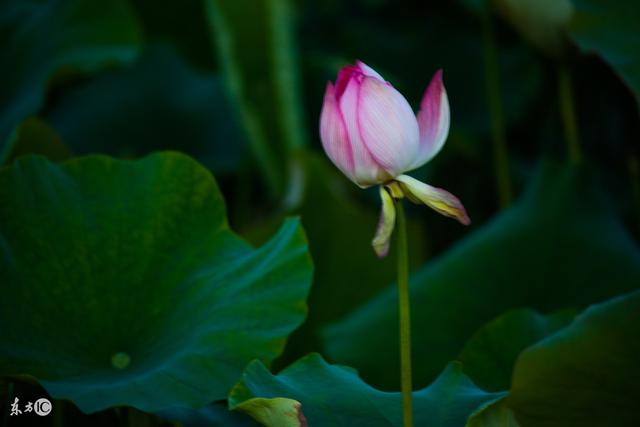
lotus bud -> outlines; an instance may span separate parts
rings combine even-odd
[[[375,251],[380,256],[386,255],[390,238],[395,224],[395,209],[393,201],[405,196],[411,201],[429,206],[443,214],[457,219],[465,225],[470,223],[463,206],[457,198],[443,190],[432,187],[403,174],[424,165],[440,151],[448,135],[450,119],[449,104],[440,69],[436,72],[425,92],[417,116],[413,112],[407,101],[395,88],[373,69],[360,61],[340,70],[335,84],[329,82],[326,87],[320,121],[320,136],[325,152],[334,164],[353,182],[363,188],[375,185],[384,185],[380,192],[383,204],[382,212],[377,232],[372,243]]]

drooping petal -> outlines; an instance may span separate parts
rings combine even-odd
[[[380,165],[392,176],[396,176],[407,170],[413,163],[417,154],[419,146],[419,133],[417,121],[411,108],[405,98],[389,84],[375,78],[365,77],[361,85],[358,113],[358,124],[360,135],[366,147],[376,161]]]
[[[442,74],[442,70],[438,70],[433,77],[425,93],[421,102],[421,108],[417,115],[420,135],[420,141],[418,153],[410,169],[414,169],[423,165],[433,158],[440,150],[444,144],[448,135],[450,123],[450,109],[447,94],[443,83]]]
[[[358,77],[352,78],[348,84],[339,102],[339,109],[342,114],[352,150],[355,170],[354,177],[354,182],[363,187],[367,187],[373,185],[382,183],[392,178],[392,177],[374,158],[363,142],[358,117],[358,110],[362,107],[361,92],[362,82],[366,80],[377,81],[361,75]]]
[[[372,246],[378,257],[383,258],[388,254],[390,241],[395,224],[396,212],[392,196],[389,193],[384,186],[380,186],[380,194],[382,201],[382,205],[380,217],[375,235],[372,241]]]
[[[407,175],[402,175],[396,178],[400,184],[406,196],[414,203],[422,203],[432,208],[441,214],[455,219],[464,225],[469,225],[471,222],[466,212],[464,207],[457,197],[444,190],[430,186]]]
[[[384,78],[377,72],[375,70],[359,60],[356,61],[356,66],[358,67],[359,71],[363,73],[364,75],[369,77],[373,77],[383,82],[385,82]]]
[[[322,143],[325,151],[333,163],[350,179],[355,180],[355,169],[352,151],[345,125],[342,118],[335,95],[335,90],[330,81],[326,88],[323,106],[320,119],[320,134]]]

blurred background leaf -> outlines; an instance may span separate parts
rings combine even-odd
[[[130,66],[104,72],[65,91],[46,111],[46,118],[78,155],[97,153],[103,153],[123,157],[139,157],[156,150],[178,150],[193,156],[217,174],[227,174],[238,170],[245,156],[245,143],[236,112],[225,87],[218,76],[210,72],[195,70],[169,47],[151,46]]]
[[[515,368],[511,393],[507,399],[508,404],[514,411],[522,427],[544,427],[603,426],[620,427],[640,424],[640,409],[637,404],[640,398],[640,369],[638,365],[640,358],[640,292],[636,291],[589,308],[569,326],[526,350],[519,358]]]
[[[89,73],[111,64],[125,63],[134,59],[140,47],[140,31],[128,2],[124,0],[102,0],[98,2],[88,2],[81,0],[64,0],[44,1],[27,0],[23,1],[4,1],[0,3],[0,39],[4,40],[0,56],[0,67],[2,74],[0,81],[0,149],[11,131],[21,120],[38,111],[44,101],[47,89],[53,79],[61,79],[69,73]]]
[[[510,388],[512,372],[516,360],[521,351],[569,324],[576,314],[574,310],[564,310],[546,315],[542,315],[531,309],[516,309],[505,313],[480,328],[467,342],[458,359],[462,362],[465,373],[471,377],[481,388],[488,390],[504,390]]]
[[[618,1],[592,0],[571,0],[575,6],[575,12],[568,27],[569,35],[584,53],[596,53],[616,71],[634,94],[636,101],[640,104],[640,39],[640,3],[634,0]]]

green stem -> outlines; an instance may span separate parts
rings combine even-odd
[[[483,28],[483,52],[486,89],[491,122],[492,142],[496,183],[499,197],[500,206],[504,208],[510,205],[513,197],[509,171],[506,141],[506,134],[503,116],[503,107],[501,98],[499,65],[491,14],[485,11],[482,18]]]
[[[412,394],[411,355],[410,310],[410,301],[408,275],[408,252],[406,224],[402,200],[396,200],[396,207],[397,246],[398,276],[398,294],[399,310],[400,344],[401,386],[402,394],[404,427],[413,427]]]
[[[572,163],[580,163],[582,155],[579,144],[579,140],[573,93],[572,80],[570,70],[566,64],[560,64],[558,67],[558,92],[560,109],[569,158]]]

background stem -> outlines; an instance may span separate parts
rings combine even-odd
[[[400,344],[401,386],[402,394],[404,427],[413,427],[412,394],[411,353],[410,312],[410,302],[408,276],[408,248],[407,241],[406,224],[402,200],[396,200],[396,225],[397,229],[398,293],[399,310]]]
[[[573,163],[579,163],[582,157],[578,139],[578,133],[575,109],[571,74],[567,64],[560,64],[558,67],[558,92],[560,108],[569,160]]]
[[[506,134],[503,116],[503,108],[501,98],[499,65],[491,14],[487,11],[483,15],[482,19],[483,35],[483,55],[486,87],[488,106],[490,114],[495,176],[500,207],[504,208],[510,205],[512,200],[512,188],[509,171],[506,143]]]

